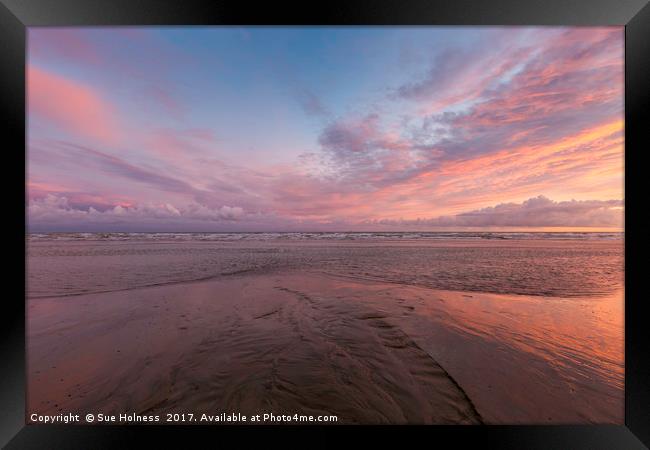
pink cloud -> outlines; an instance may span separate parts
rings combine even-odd
[[[371,224],[390,225],[398,227],[410,226],[449,227],[566,227],[574,228],[587,227],[619,228],[623,226],[623,200],[610,200],[606,201],[596,200],[577,201],[575,200],[558,202],[541,195],[528,199],[521,203],[503,203],[493,206],[449,216],[442,216],[429,219],[407,220],[384,220],[367,222]]]
[[[65,196],[49,195],[30,201],[28,212],[29,225],[35,230],[43,226],[69,228],[92,225],[98,228],[117,227],[128,224],[129,229],[163,229],[178,226],[229,227],[228,223],[237,222],[237,226],[245,229],[260,230],[268,229],[269,225],[278,224],[288,228],[334,230],[377,229],[391,229],[482,228],[521,227],[526,228],[554,227],[577,228],[619,228],[623,226],[623,200],[586,200],[554,201],[541,195],[526,200],[520,203],[509,202],[453,215],[414,219],[378,219],[355,221],[348,218],[326,217],[313,217],[306,221],[300,217],[289,218],[272,214],[246,213],[242,207],[224,205],[212,208],[194,203],[180,207],[169,203],[149,203],[133,205],[116,205],[101,211],[92,206],[86,207],[75,206]]]
[[[468,58],[468,52],[441,54],[425,78],[402,86],[398,91],[401,96],[437,108],[448,100],[453,104],[456,91],[475,101],[462,110],[431,115],[423,118],[415,117],[396,131],[386,131],[386,119],[375,114],[361,121],[339,119],[325,128],[319,139],[324,154],[328,157],[341,188],[349,193],[360,193],[385,213],[409,216],[427,210],[446,209],[478,205],[510,196],[517,199],[540,192],[559,193],[559,182],[584,195],[591,191],[612,198],[620,196],[623,145],[622,134],[623,41],[621,27],[595,29],[569,29],[550,33],[537,31],[540,45],[521,48],[510,31],[501,32],[509,38],[496,49],[485,46],[469,52],[476,58]]]
[[[395,93],[399,97],[424,103],[420,109],[424,115],[443,110],[458,103],[476,100],[488,89],[499,82],[501,78],[512,72],[524,61],[528,60],[535,50],[534,46],[521,46],[519,42],[523,31],[516,29],[506,29],[495,32],[490,39],[474,47],[466,49],[450,48],[438,54],[427,74],[418,80],[400,86]],[[498,52],[493,51],[498,47]]]
[[[43,119],[63,131],[76,136],[82,136],[98,140],[104,143],[115,143],[119,135],[112,106],[97,92],[89,86],[33,66],[29,64],[27,72],[27,86],[28,108],[29,114]]]
[[[244,215],[244,211],[242,207],[224,205],[218,208],[209,208],[194,203],[183,207],[177,207],[169,203],[147,203],[135,205],[116,205],[103,211],[98,211],[94,206],[82,207],[73,205],[67,197],[48,194],[45,196],[31,201],[28,207],[28,217],[31,224],[36,227],[42,222],[52,225],[61,225],[72,226],[76,223],[88,222],[98,224],[109,224],[122,223],[147,225],[158,220],[162,220],[173,223],[183,223],[201,221],[216,222],[240,220]]]
[[[117,128],[114,117],[128,117],[128,106],[119,112],[93,87],[33,66],[28,67],[29,114],[73,136],[55,136],[30,151],[30,167],[42,170],[38,181],[59,181],[62,174],[96,174],[104,180],[86,179],[87,190],[44,184],[31,188],[30,200],[39,200],[49,193],[68,198],[63,216],[114,219],[194,221],[258,214],[257,218],[306,224],[338,223],[347,226],[374,221],[454,216],[467,210],[480,211],[480,220],[497,220],[495,213],[518,208],[501,206],[488,214],[483,209],[496,203],[507,205],[543,194],[556,199],[622,199],[623,155],[622,91],[623,85],[622,28],[537,31],[541,39],[515,39],[519,34],[503,30],[500,42],[489,40],[466,53],[445,52],[428,71],[415,77],[376,104],[337,115],[328,113],[313,94],[305,94],[303,110],[322,119],[322,129],[313,137],[313,147],[305,146],[301,165],[251,158],[238,167],[228,156],[236,151],[225,134],[218,141],[204,123],[170,123],[184,111],[173,92],[148,87],[166,72],[137,61],[147,82],[133,90],[145,96],[146,107],[166,112],[141,126],[125,121]],[[116,63],[115,67],[102,66],[102,70],[130,80],[131,74]],[[609,210],[591,215],[594,223],[604,224],[614,214]],[[122,146],[101,146],[127,134]],[[111,213],[106,216],[91,215],[88,207]],[[465,227],[470,218],[447,221]],[[154,53],[140,52],[148,58],[155,65]],[[241,129],[243,135],[257,133],[256,129]],[[278,222],[269,221],[264,226],[275,229]],[[70,49],[81,55],[89,49]],[[519,210],[531,212],[528,202]],[[92,144],[74,137],[92,138]],[[268,142],[279,147],[273,135]],[[459,106],[445,112],[447,105]]]
[[[70,205],[76,208],[85,208],[92,207],[99,210],[103,210],[110,209],[116,206],[129,207],[134,205],[135,201],[128,197],[102,192],[98,192],[87,187],[74,187],[65,185],[30,181],[27,185],[28,197],[28,202],[37,202],[49,195],[59,198],[64,197]]]

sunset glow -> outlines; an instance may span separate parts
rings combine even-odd
[[[33,231],[312,231],[481,229],[566,230],[622,230],[624,205],[623,27],[497,27],[318,27],[168,28],[31,28],[28,37],[28,222]]]

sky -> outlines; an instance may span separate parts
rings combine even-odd
[[[27,53],[27,218],[30,231],[296,231],[483,230],[622,230],[624,200],[624,27],[605,27],[96,27],[92,28],[29,28]]]

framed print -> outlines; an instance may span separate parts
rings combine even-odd
[[[642,278],[647,220],[639,196],[648,98],[650,6],[643,2],[434,2],[333,2],[308,8],[276,4],[256,6],[230,2],[4,0],[1,7],[3,107],[11,194],[5,220],[11,224],[8,287],[3,341],[2,444],[8,448],[138,447],[158,439],[181,446],[189,439],[246,439],[252,430],[270,438],[285,430],[308,441],[309,432],[336,443],[349,432],[366,431],[380,438],[399,435],[499,448],[645,448],[649,443],[648,351]]]

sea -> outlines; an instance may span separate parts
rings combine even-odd
[[[338,232],[308,233],[288,232],[284,233],[30,233],[26,235],[27,296],[32,299],[48,297],[64,297],[226,277],[252,275],[258,273],[316,272],[336,276],[449,290],[559,297],[606,296],[624,286],[624,233],[604,232]]]

